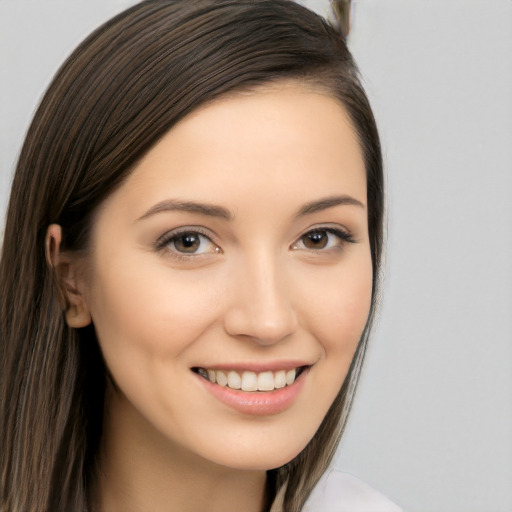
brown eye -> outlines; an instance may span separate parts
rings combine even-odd
[[[307,232],[298,239],[296,243],[292,244],[291,249],[296,250],[306,250],[311,251],[326,252],[331,250],[340,249],[347,243],[355,243],[355,240],[349,232],[337,227],[326,227],[313,229]]]
[[[302,239],[304,246],[309,249],[321,249],[325,248],[328,244],[329,240],[328,232],[324,231],[312,231],[303,236]]]
[[[179,252],[188,253],[195,253],[200,246],[201,242],[201,235],[192,232],[190,233],[182,233],[175,237],[172,242],[174,246]]]
[[[211,253],[222,253],[221,249],[211,240],[209,236],[198,231],[194,231],[184,231],[172,232],[163,237],[157,244],[158,249],[164,249],[169,253],[173,253],[177,256],[196,256]]]

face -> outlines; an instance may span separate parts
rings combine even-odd
[[[221,99],[189,115],[162,138],[145,156],[125,182],[101,206],[93,226],[91,255],[82,285],[84,300],[92,318],[106,363],[115,384],[116,404],[108,413],[120,424],[137,426],[137,432],[160,439],[166,450],[180,450],[224,466],[243,469],[270,469],[288,462],[302,450],[315,433],[343,383],[368,316],[372,286],[372,269],[367,223],[365,168],[357,138],[343,107],[333,98],[291,82]]]

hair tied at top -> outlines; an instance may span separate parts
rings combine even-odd
[[[351,26],[351,12],[352,0],[296,0],[296,2],[306,7],[327,19],[337,26],[344,38],[346,38],[349,34]]]
[[[351,16],[352,0],[331,0],[331,4],[333,13],[340,31],[345,39],[348,36],[351,28]]]

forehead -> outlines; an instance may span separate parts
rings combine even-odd
[[[198,109],[187,116],[171,129],[142,159],[119,191],[133,195],[132,205],[161,200],[163,195],[178,197],[229,203],[238,199],[263,201],[290,196],[304,202],[315,196],[324,196],[339,193],[355,195],[362,202],[366,202],[366,179],[363,159],[357,134],[342,103],[329,94],[295,82],[285,82],[223,97]]]

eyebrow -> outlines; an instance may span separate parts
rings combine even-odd
[[[226,208],[218,205],[200,202],[171,199],[167,199],[156,204],[140,217],[137,220],[142,220],[161,212],[176,211],[201,214],[206,216],[219,218],[230,221],[234,219],[234,214]],[[337,206],[350,205],[365,208],[364,204],[351,196],[345,195],[332,196],[309,202],[302,206],[295,217],[301,217],[322,211]]]
[[[227,220],[232,220],[234,217],[233,213],[221,206],[205,203],[201,203],[193,201],[186,201],[170,199],[159,202],[151,207],[148,211],[141,216],[138,220],[142,220],[155,214],[168,211],[178,211],[192,213],[196,213],[207,216],[220,218]]]
[[[297,215],[299,217],[315,213],[337,206],[343,205],[347,205],[356,206],[364,209],[365,205],[360,201],[351,196],[347,195],[341,195],[337,196],[331,196],[307,203],[301,207]]]

